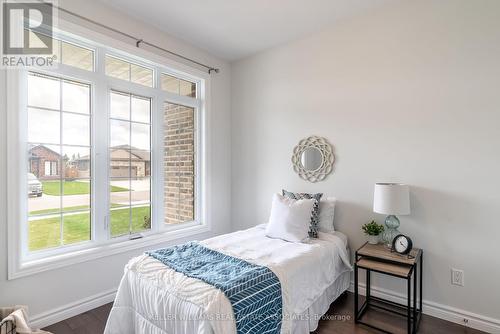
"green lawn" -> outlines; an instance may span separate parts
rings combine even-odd
[[[58,246],[60,245],[60,217],[54,217],[35,220],[29,222],[29,249],[32,251]],[[63,244],[70,244],[78,242],[85,241],[90,239],[90,213],[79,213],[77,214],[67,215],[63,217]],[[111,232],[112,236],[116,236],[129,233],[129,218],[130,208],[111,210]],[[146,229],[145,218],[149,220],[150,214],[150,207],[137,207],[132,209],[132,232],[138,232]]]
[[[112,236],[117,236],[129,233],[129,209],[127,208],[125,209],[116,209],[110,211],[111,233]],[[148,206],[146,207],[140,207],[132,208],[131,212],[131,216],[132,232],[137,232],[145,230],[145,219],[150,219],[150,207]]]
[[[63,191],[64,195],[82,195],[90,193],[90,182],[72,181],[63,181]],[[60,181],[42,181],[43,187],[43,193],[47,195],[51,195],[56,196],[61,195]],[[115,186],[111,186],[111,192],[116,192],[127,191],[130,189]]]

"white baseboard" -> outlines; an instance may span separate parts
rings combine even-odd
[[[489,333],[500,334],[500,319],[495,319],[452,307],[433,302],[431,301],[423,300],[423,313],[431,316],[469,327]],[[389,290],[372,286],[371,289],[371,294],[376,297],[382,298],[391,301],[402,304],[406,304],[406,296],[402,294]],[[359,293],[364,296],[366,292],[366,287],[364,283],[359,283]],[[354,284],[352,281],[349,289],[352,293],[354,290]]]
[[[37,314],[31,317],[30,325],[34,328],[42,328],[72,317],[98,307],[104,305],[113,301],[115,297],[117,289],[112,289],[80,300],[76,302],[70,303],[43,313]]]
[[[430,301],[423,300],[423,313],[432,316],[455,323],[486,332],[500,334],[500,319],[495,319]],[[79,301],[62,306],[43,313],[32,316],[31,325],[35,328],[42,328],[85,312],[111,302],[114,300],[117,289],[113,289],[83,299]],[[373,296],[404,304],[407,296],[393,291],[372,286],[371,290]],[[359,283],[359,293],[365,296],[365,284]],[[349,291],[353,292],[353,282],[351,282]]]

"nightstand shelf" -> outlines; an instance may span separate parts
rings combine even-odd
[[[415,248],[407,255],[401,255],[390,250],[383,245],[373,245],[366,243],[356,251],[355,262],[355,322],[365,325],[383,332],[391,333],[383,329],[362,321],[363,316],[369,308],[376,308],[402,316],[407,318],[407,333],[417,333],[422,311],[422,286],[423,250]],[[371,271],[407,280],[407,305],[398,304],[394,302],[371,296]],[[359,308],[358,273],[359,268],[366,270],[366,298],[364,303]],[[418,291],[418,306],[417,303],[417,289]],[[413,292],[412,289],[412,277],[413,279]]]

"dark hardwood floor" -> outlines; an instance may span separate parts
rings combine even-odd
[[[362,325],[356,325],[354,322],[354,295],[351,293],[346,293],[337,299],[331,306],[324,318],[334,318],[330,320],[321,320],[315,334],[329,334],[346,333],[351,334],[380,333],[380,332]],[[420,324],[418,334],[479,334],[483,332],[433,317],[425,315],[423,315]],[[385,329],[394,333],[406,333],[406,319],[385,311],[377,311],[370,308],[363,317],[363,321]],[[335,320],[342,317],[349,317],[349,320]]]
[[[105,324],[112,306],[112,302],[97,308],[73,317],[52,325],[43,329],[56,334],[101,334],[104,332]]]
[[[341,333],[350,334],[379,333],[362,325],[355,325],[353,319],[353,309],[354,299],[352,293],[346,293],[340,297],[333,303],[325,316],[326,320],[321,320],[318,329],[313,333],[318,334],[332,334]],[[44,329],[55,334],[99,334],[103,333],[106,321],[111,308],[112,304],[108,304],[76,316],[50,326]],[[477,334],[484,333],[479,331],[462,326],[429,316],[423,315],[418,334]],[[381,311],[370,310],[366,314],[364,320],[378,326],[383,327],[392,332],[397,333],[405,333],[405,320],[392,314]]]

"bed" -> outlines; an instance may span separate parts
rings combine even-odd
[[[199,243],[205,247],[254,264],[267,267],[280,279],[283,304],[283,317],[281,325],[281,333],[307,333],[315,330],[321,317],[328,309],[331,303],[349,287],[351,267],[349,261],[349,252],[346,236],[339,232],[319,233],[319,239],[312,239],[306,243],[293,243],[265,236],[265,225],[259,225],[249,229],[211,238]],[[172,269],[153,257],[144,254],[133,259],[126,265],[113,307],[106,325],[105,334],[150,333],[181,333],[192,334],[237,333],[231,304],[222,291],[203,281],[189,277]]]

